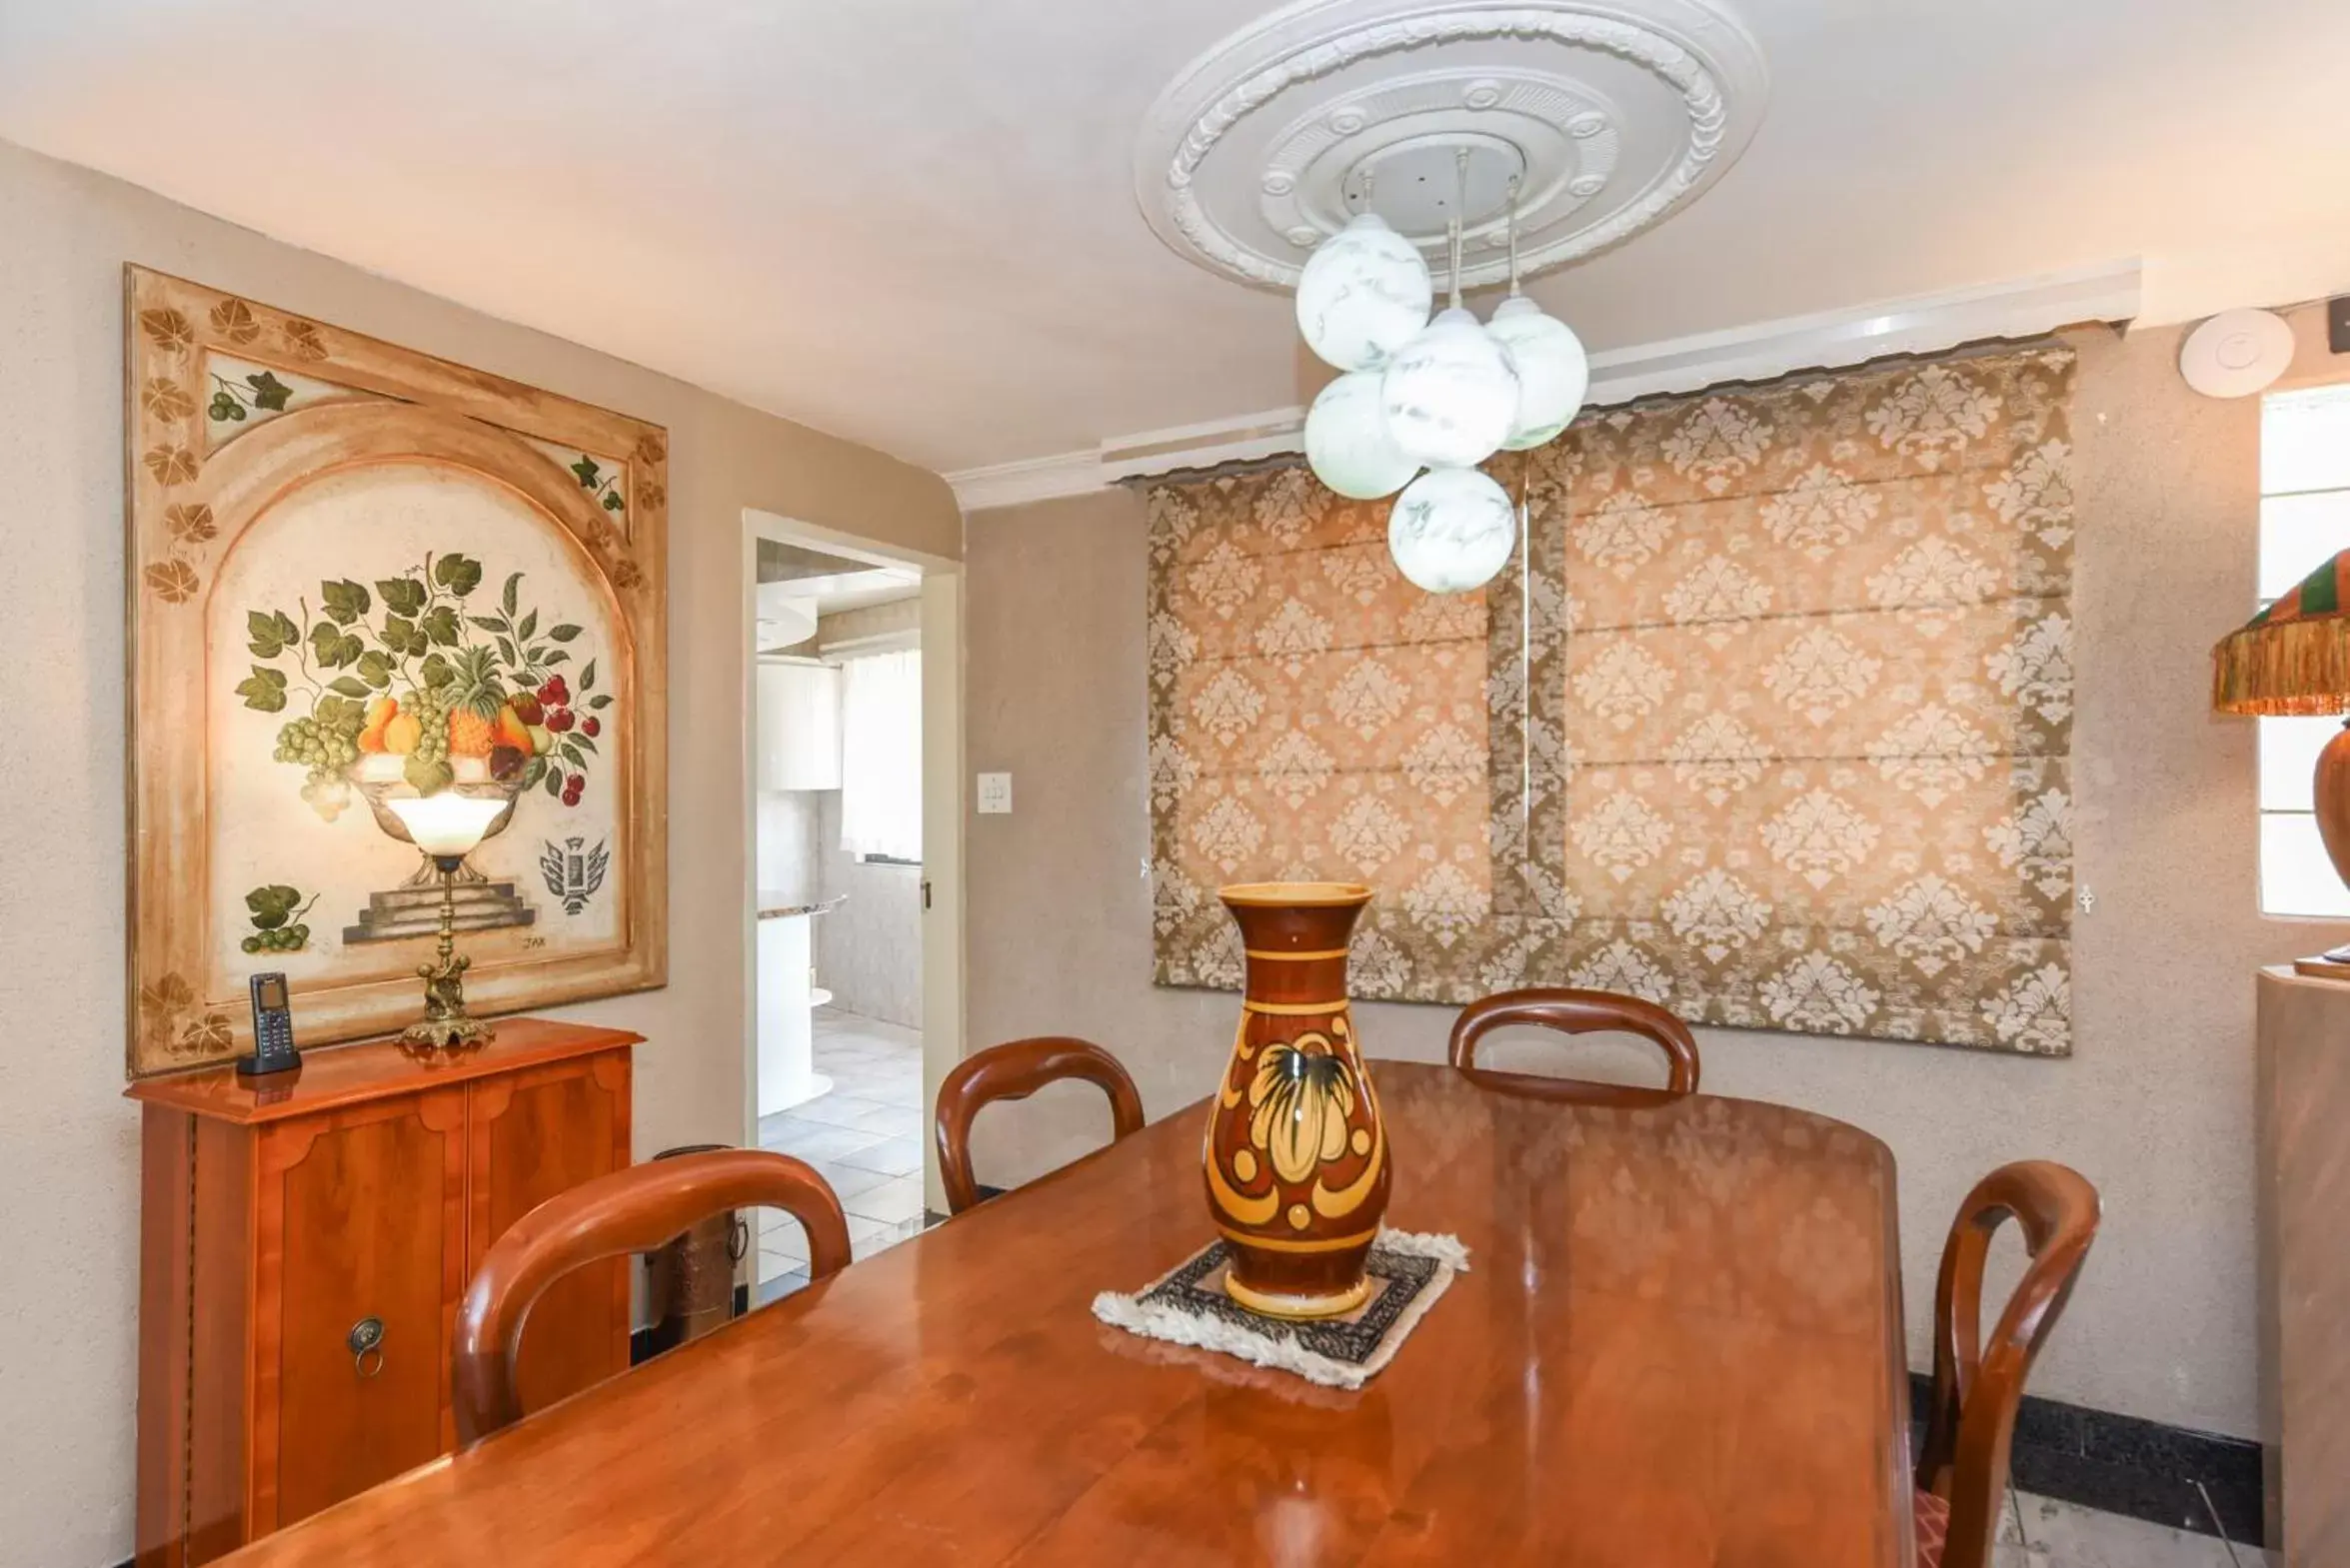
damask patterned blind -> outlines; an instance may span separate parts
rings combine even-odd
[[[1243,876],[1359,876],[1381,891],[1353,956],[1357,995],[1455,1002],[1516,983],[1567,983],[1634,991],[1701,1022],[2062,1054],[2069,1049],[2071,352],[2053,348],[1823,376],[1588,415],[1554,444],[1493,468],[1527,503],[1524,559],[1482,595],[1430,600],[1396,578],[1383,553],[1383,506],[1340,502],[1296,469],[1156,486],[1152,492],[1152,774],[1158,884],[1158,977],[1164,984],[1236,984],[1239,961],[1212,887]]]
[[[1475,993],[1457,963],[1493,901],[1487,616],[1484,595],[1427,596],[1401,579],[1386,552],[1384,506],[1344,502],[1299,467],[1152,488],[1149,589],[1150,773],[1154,819],[1157,977],[1162,984],[1237,986],[1242,955],[1214,887],[1237,879],[1342,877],[1369,882],[1380,894],[1357,927],[1351,969],[1357,995],[1431,999]]]

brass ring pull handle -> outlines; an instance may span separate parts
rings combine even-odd
[[[353,1355],[355,1372],[361,1379],[372,1379],[383,1370],[385,1355],[383,1348],[385,1329],[381,1318],[369,1316],[354,1324],[347,1337],[347,1345]]]

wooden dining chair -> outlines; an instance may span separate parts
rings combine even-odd
[[[515,1375],[521,1338],[531,1306],[554,1281],[589,1263],[656,1249],[706,1216],[728,1209],[772,1207],[790,1212],[808,1231],[811,1281],[829,1277],[849,1264],[851,1253],[845,1213],[831,1186],[808,1163],[782,1154],[756,1149],[722,1149],[635,1165],[583,1183],[539,1204],[491,1245],[461,1304],[453,1362],[454,1404],[460,1445],[469,1446],[524,1415]]]
[[[2028,1372],[2064,1307],[2099,1225],[2100,1205],[2094,1186],[2068,1167],[2045,1160],[2005,1164],[1982,1179],[1962,1202],[1943,1252],[1936,1293],[1933,1394],[1914,1479],[1918,1568],[1989,1568],[1996,1524],[2008,1477],[2012,1432]],[[2019,1223],[2030,1260],[1986,1344],[1981,1337],[1982,1281],[1992,1234],[2010,1217]]]
[[[935,1122],[943,1182],[951,1213],[960,1214],[998,1191],[981,1187],[974,1176],[969,1147],[970,1130],[979,1109],[994,1101],[1026,1098],[1051,1082],[1072,1079],[1090,1080],[1103,1088],[1111,1100],[1114,1142],[1142,1129],[1146,1120],[1135,1081],[1115,1057],[1102,1046],[1075,1037],[1049,1036],[1018,1040],[993,1046],[961,1060],[946,1074],[939,1092]]]
[[[1473,1068],[1477,1042],[1487,1033],[1506,1026],[1533,1025],[1571,1034],[1610,1031],[1641,1035],[1659,1046],[1667,1058],[1669,1094],[1688,1094],[1697,1089],[1701,1067],[1696,1043],[1687,1025],[1670,1011],[1640,997],[1600,990],[1552,987],[1529,987],[1490,994],[1465,1006],[1454,1021],[1449,1040],[1449,1060],[1454,1067]]]

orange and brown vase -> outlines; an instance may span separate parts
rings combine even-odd
[[[1339,1315],[1361,1304],[1370,1289],[1363,1267],[1388,1200],[1391,1170],[1384,1123],[1357,1045],[1346,990],[1347,942],[1371,889],[1347,883],[1278,882],[1229,885],[1218,893],[1240,929],[1247,975],[1233,1052],[1212,1108],[1203,1157],[1210,1210],[1231,1252],[1226,1288],[1235,1301],[1253,1310],[1278,1317],[1309,1318]]]

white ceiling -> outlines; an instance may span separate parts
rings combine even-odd
[[[1164,249],[1136,210],[1131,156],[1139,119],[1169,77],[1219,36],[1271,8],[1264,0],[417,0],[396,7],[255,0],[0,0],[0,135],[495,314],[556,333],[943,471],[1092,447],[1099,439],[1294,404],[1322,378],[1296,343],[1285,300],[1210,277]],[[1774,75],[1769,113],[1744,159],[1694,205],[1616,251],[1543,278],[1531,290],[1597,349],[2143,255],[2148,322],[2350,290],[2350,3],[2327,0],[1731,0],[1760,41]]]

